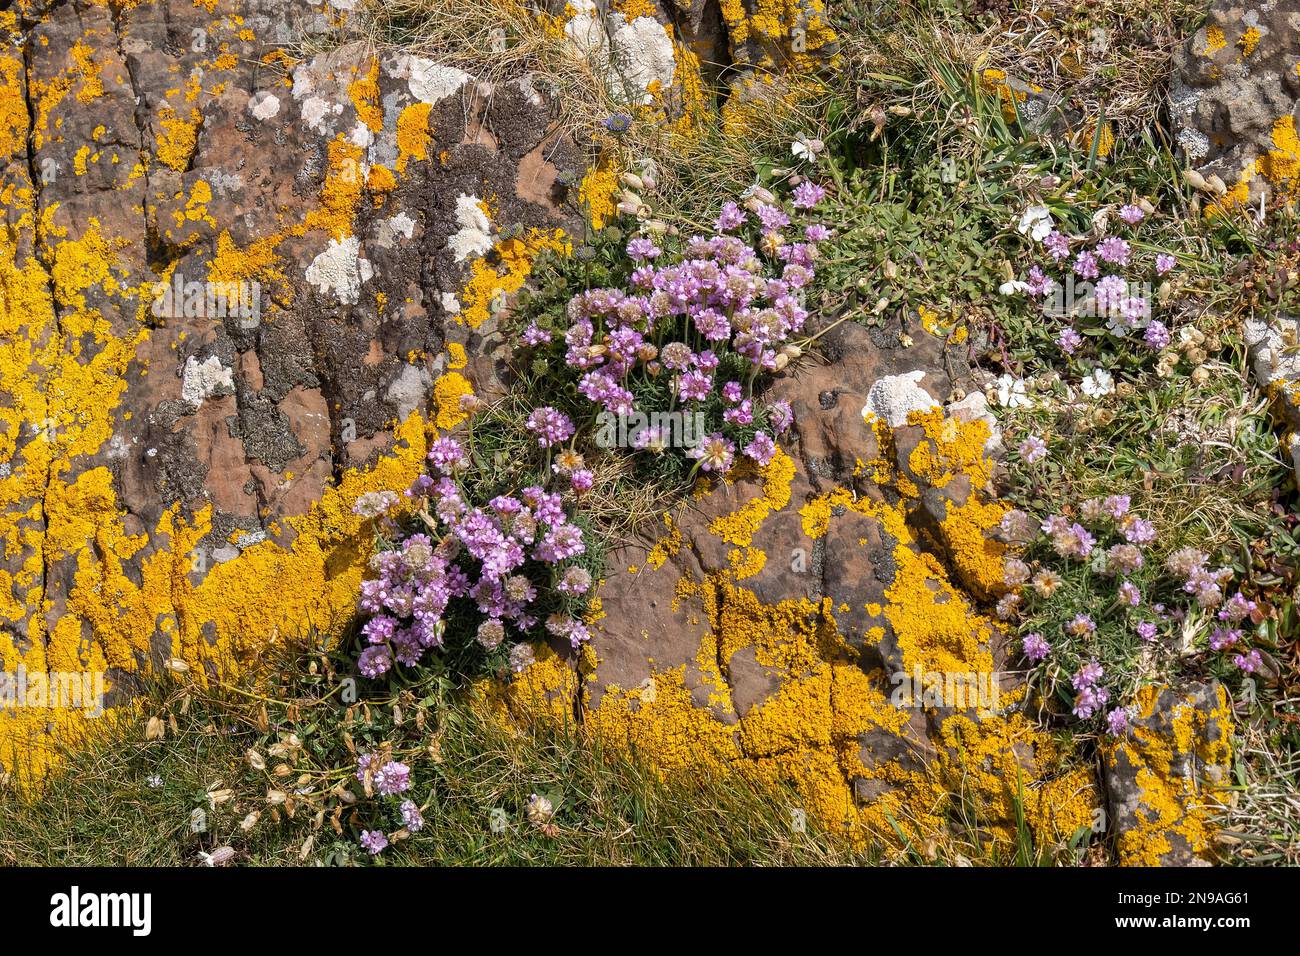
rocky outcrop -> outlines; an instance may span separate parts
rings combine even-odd
[[[1262,3],[1221,1],[1211,4],[1206,22],[1177,55],[1170,107],[1178,143],[1189,164],[1206,177],[1217,176],[1228,190],[1206,209],[1212,213],[1247,205],[1256,207],[1270,198],[1293,198],[1299,185],[1300,145],[1296,131],[1296,112],[1300,96],[1300,60],[1293,43],[1300,16],[1300,4],[1290,0]]]
[[[1004,508],[991,497],[990,431],[978,403],[966,396],[961,349],[920,330],[914,343],[896,327],[843,324],[819,339],[816,357],[775,381],[765,399],[789,401],[795,421],[778,454],[766,468],[700,488],[691,504],[664,518],[662,527],[614,554],[577,681],[558,681],[556,669],[517,677],[514,702],[568,693],[587,732],[607,741],[629,742],[667,773],[745,772],[769,783],[794,786],[799,809],[856,840],[932,845],[968,825],[1004,847],[1014,839],[1017,802],[1041,838],[1054,841],[1088,823],[1097,798],[1088,771],[1051,772],[1061,754],[1019,711],[1025,689],[1010,671],[1001,634],[975,602],[1001,593],[1003,546],[996,538]],[[972,818],[957,822],[962,806],[979,808]]]
[[[300,61],[289,52],[305,29],[324,34],[339,12],[297,0],[19,4],[0,24],[15,40],[1,53],[4,163],[0,322],[3,333],[0,450],[5,550],[0,558],[0,658],[6,671],[106,670],[120,693],[141,668],[174,656],[215,670],[233,664],[278,633],[335,630],[351,616],[367,549],[352,502],[369,488],[402,489],[422,467],[429,406],[436,424],[455,424],[467,374],[490,377],[493,302],[521,285],[538,250],[564,245],[578,211],[566,185],[580,174],[578,149],[554,128],[551,103],[524,78],[490,87],[463,72],[422,58],[346,44]],[[45,733],[80,716],[20,711],[0,716],[0,760],[39,754]]]
[[[1179,688],[1153,686],[1140,689],[1130,733],[1103,748],[1103,777],[1121,865],[1170,866],[1205,865],[1211,860],[1212,838],[1211,816],[1220,805],[1222,790],[1229,784],[1232,716],[1225,690],[1216,683],[1198,683]]]

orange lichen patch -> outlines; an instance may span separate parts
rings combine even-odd
[[[574,710],[579,688],[579,677],[572,665],[546,644],[534,644],[535,662],[521,672],[512,675],[506,684],[488,681],[479,685],[479,692],[488,700],[497,714],[505,714],[518,723],[548,722],[562,727],[572,725],[576,719]]]
[[[1121,865],[1159,866],[1163,856],[1174,849],[1172,838],[1179,837],[1196,856],[1207,857],[1211,849],[1213,832],[1210,818],[1219,800],[1216,792],[1228,783],[1226,777],[1232,756],[1229,730],[1233,715],[1223,686],[1216,686],[1216,702],[1208,713],[1189,703],[1175,705],[1171,727],[1153,729],[1148,722],[1166,688],[1150,685],[1139,689],[1136,701],[1138,712],[1130,737],[1108,740],[1101,754],[1110,767],[1125,765],[1136,770],[1136,783],[1139,793],[1134,819],[1121,833],[1116,844]]]
[[[138,285],[123,256],[128,242],[106,234],[95,217],[87,218],[75,236],[56,224],[52,204],[36,223],[25,164],[9,163],[1,194],[8,214],[0,234],[0,369],[8,393],[0,408],[0,459],[10,465],[0,477],[0,534],[10,562],[0,576],[1,656],[5,670],[24,669],[29,676],[58,671],[142,670],[157,649],[187,659],[200,675],[228,672],[246,660],[252,649],[278,637],[314,629],[327,636],[352,616],[372,537],[351,506],[364,491],[407,488],[424,464],[427,426],[414,414],[396,430],[396,446],[370,470],[349,472],[304,515],[284,520],[269,539],[222,564],[200,559],[212,524],[208,510],[186,517],[173,507],[151,529],[133,527],[116,492],[113,473],[95,458],[115,434],[128,375],[150,371],[136,365],[150,334],[150,281]],[[78,709],[0,708],[0,762],[25,782],[48,772],[61,745],[99,726]],[[209,268],[213,280],[270,279],[282,276],[274,248],[283,236],[259,240],[243,251],[223,232]],[[208,183],[196,180],[179,215],[187,222],[207,220]],[[47,593],[47,573],[56,564],[67,573],[65,600]],[[4,148],[18,150],[27,135],[26,112],[9,113],[18,122]],[[0,75],[20,79],[13,56],[0,53]],[[173,142],[182,168],[193,142]]]
[[[1289,199],[1293,198],[1300,179],[1300,139],[1297,135],[1294,117],[1287,115],[1276,119],[1271,130],[1272,147],[1264,154],[1244,167],[1237,183],[1215,202],[1207,204],[1204,212],[1208,218],[1245,205],[1250,195],[1250,185],[1255,178],[1262,175],[1269,184]]]
[[[710,525],[709,532],[730,544],[745,547],[750,545],[754,535],[768,515],[785,507],[790,501],[790,488],[795,472],[795,461],[778,449],[768,465],[762,469],[763,494],[752,499],[731,515],[716,517]]]
[[[305,222],[306,228],[325,230],[332,238],[340,240],[351,234],[356,209],[364,190],[364,179],[362,163],[363,150],[339,134],[328,146],[328,168],[320,196],[321,208],[308,213]]]
[[[585,209],[593,229],[599,230],[612,223],[616,218],[617,213],[614,196],[618,186],[618,173],[611,158],[604,156],[598,164],[586,172],[579,186],[578,195],[580,205]]]
[[[1252,26],[1247,28],[1238,39],[1237,43],[1241,50],[1243,58],[1251,55],[1260,42],[1262,35],[1258,28]]]
[[[749,43],[758,48],[757,57],[749,61],[755,66],[776,67],[788,62],[795,71],[807,71],[816,68],[825,61],[816,55],[837,39],[825,18],[825,9],[821,0],[754,0],[748,4],[743,0],[721,0],[720,8],[733,48]]]
[[[512,238],[498,242],[489,256],[475,259],[470,266],[470,278],[460,296],[462,308],[456,319],[473,330],[477,328],[490,316],[493,299],[508,296],[520,289],[531,273],[534,260],[544,250],[554,250],[566,255],[572,250],[563,230],[557,228],[551,231],[532,229],[522,238]]]
[[[80,39],[71,48],[69,52],[74,61],[81,80],[76,96],[79,103],[89,103],[104,95],[104,89],[98,65],[94,62],[92,49]]]
[[[467,413],[461,409],[460,399],[464,396],[473,394],[473,388],[467,379],[457,371],[443,374],[434,384],[434,399],[437,409],[434,425],[441,430],[452,429],[468,417]]]
[[[683,542],[681,530],[677,527],[670,514],[664,514],[662,520],[668,532],[648,552],[645,561],[646,567],[652,570],[659,570],[668,559],[677,555],[681,548]]]
[[[351,82],[348,87],[349,98],[360,120],[373,132],[378,133],[383,129],[383,111],[379,101],[379,60],[373,57],[366,73]]]
[[[396,136],[399,154],[396,164],[397,173],[403,173],[409,161],[427,161],[432,138],[429,121],[432,104],[420,102],[412,104],[403,109],[398,119]]]
[[[25,148],[25,139],[28,119],[27,106],[23,94],[25,84],[23,63],[20,57],[0,54],[0,160],[7,161],[21,148]],[[0,13],[0,31],[10,34],[16,32],[16,18],[12,12]]]
[[[187,169],[195,152],[202,115],[198,108],[192,107],[183,115],[171,107],[163,106],[159,112],[158,124],[162,131],[156,140],[154,154],[157,160],[172,169],[181,172]]]
[[[1212,58],[1216,53],[1227,45],[1227,41],[1223,31],[1220,27],[1212,25],[1206,27],[1205,36],[1205,46],[1201,55],[1207,58]]]
[[[707,710],[697,707],[685,682],[685,665],[656,675],[644,687],[628,690],[610,687],[601,698],[600,706],[584,715],[584,730],[598,740],[616,742],[649,759],[662,774],[719,772],[742,755],[732,731]]]
[[[457,370],[465,368],[468,363],[468,358],[466,350],[463,344],[455,342],[451,342],[447,344],[448,368],[452,370]]]

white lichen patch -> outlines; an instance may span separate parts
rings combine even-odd
[[[391,62],[387,69],[390,76],[406,81],[412,97],[421,102],[435,104],[459,91],[470,78],[469,74],[457,68],[440,64],[428,59],[409,54],[403,54]]]
[[[593,0],[571,0],[568,6],[574,9],[574,14],[565,24],[564,32],[566,37],[565,46],[568,53],[580,58],[593,57],[604,61],[608,56],[608,39],[604,26],[600,20],[597,7]]]
[[[382,248],[392,248],[402,238],[409,240],[413,237],[416,223],[406,212],[402,211],[388,219],[380,220],[375,227],[375,243]]]
[[[457,262],[463,262],[468,259],[481,257],[491,250],[493,246],[491,222],[482,207],[481,201],[477,197],[461,193],[457,200],[456,217],[460,229],[450,237],[449,245]]]
[[[441,294],[441,304],[445,312],[450,315],[460,314],[461,309],[461,305],[459,300],[455,294],[445,292]]]
[[[214,355],[200,363],[193,355],[188,358],[182,372],[182,399],[196,408],[200,407],[205,399],[211,397],[219,392],[229,394],[234,388],[232,369],[223,366],[219,358]]]
[[[432,376],[426,368],[404,363],[398,376],[391,382],[386,391],[385,398],[396,406],[398,421],[404,421],[413,411],[422,406],[433,381]]]
[[[331,239],[327,248],[317,255],[305,273],[305,277],[322,295],[333,293],[341,304],[350,305],[358,301],[361,286],[373,276],[373,265],[360,255],[360,240],[354,236],[348,236],[341,240]]]
[[[675,74],[676,63],[672,41],[664,26],[651,17],[642,16],[627,22],[619,13],[611,16],[613,57],[615,70],[625,86],[630,99],[646,104],[653,101],[652,88],[666,90],[671,87]]]
[[[305,123],[318,134],[327,135],[333,132],[333,119],[343,112],[343,106],[318,96],[309,96],[302,104],[302,117]]]
[[[914,411],[928,411],[939,403],[918,384],[925,376],[923,369],[907,373],[883,377],[873,384],[868,394],[867,402],[861,412],[866,419],[873,417],[883,419],[891,428],[907,424],[907,416]]]
[[[278,114],[280,109],[280,101],[276,96],[266,91],[258,91],[250,97],[248,108],[253,117],[259,121],[265,122]]]

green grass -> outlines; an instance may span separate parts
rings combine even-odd
[[[42,791],[0,797],[0,865],[194,865],[218,846],[234,848],[238,865],[350,865],[371,862],[356,842],[361,828],[399,829],[395,798],[368,798],[355,776],[357,752],[386,749],[413,768],[411,797],[422,806],[427,825],[377,858],[383,865],[843,865],[873,861],[808,822],[802,833],[792,823],[796,797],[752,784],[740,775],[664,779],[636,758],[585,744],[575,727],[527,734],[508,729],[452,688],[445,672],[433,671],[410,686],[384,686],[351,705],[342,704],[343,680],[329,655],[286,651],[273,667],[283,677],[270,686],[250,682],[205,689],[176,680],[141,701],[141,712],[108,730],[90,747],[68,752],[64,771]],[[526,819],[527,798],[533,793],[548,795],[555,807],[553,826],[539,827]],[[150,717],[167,728],[161,739],[145,739]],[[192,813],[204,813],[204,832],[192,832]],[[252,814],[258,818],[246,829],[240,825]]]

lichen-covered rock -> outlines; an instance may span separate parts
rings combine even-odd
[[[940,339],[926,334],[910,348],[899,347],[899,331],[844,324],[817,343],[826,361],[808,363],[774,383],[770,397],[791,403],[794,427],[771,464],[746,476],[701,486],[691,505],[667,516],[647,540],[616,552],[600,594],[592,638],[579,663],[576,701],[586,732],[608,742],[628,743],[669,774],[737,770],[795,787],[804,811],[857,840],[894,840],[900,832],[919,846],[952,832],[949,815],[963,800],[978,807],[984,837],[1007,844],[1013,839],[1017,800],[1039,836],[1054,841],[1089,823],[1096,792],[1086,769],[1055,774],[1059,751],[1014,707],[1024,692],[1004,671],[1001,637],[970,596],[1000,593],[1004,547],[990,536],[1005,508],[989,497],[988,426],[980,419],[944,411],[954,392]],[[892,378],[904,378],[928,397],[894,428],[868,411],[873,390]],[[538,689],[524,671],[514,697],[534,700]]]
[[[1290,452],[1293,468],[1300,480],[1300,445],[1297,441],[1297,434],[1300,430],[1300,338],[1300,322],[1291,315],[1275,312],[1271,314],[1253,315],[1246,319],[1242,330],[1255,379],[1271,398],[1274,410],[1285,432],[1283,442]]]
[[[1224,688],[1216,683],[1196,683],[1183,687],[1151,686],[1140,689],[1130,734],[1107,744],[1103,751],[1104,783],[1120,863],[1126,865],[1170,866],[1205,865],[1210,859],[1212,832],[1209,819],[1219,801],[1218,793],[1229,784],[1231,757],[1231,711]]]
[[[3,179],[0,183],[0,480],[4,549],[0,557],[0,661],[7,672],[108,671],[113,704],[132,675],[174,656],[214,672],[234,666],[279,633],[336,630],[351,617],[369,547],[352,503],[367,490],[403,490],[422,468],[428,430],[460,421],[459,396],[493,377],[493,304],[521,286],[539,249],[565,246],[578,209],[565,186],[580,174],[578,150],[554,127],[552,103],[524,77],[490,88],[460,70],[399,52],[377,56],[355,43],[295,61],[288,45],[339,20],[339,9],[302,0],[102,2],[21,3],[0,17],[7,42],[0,53]],[[41,771],[48,732],[76,728],[80,712],[20,709],[0,714],[0,763]]]
[[[1218,0],[1210,6],[1207,21],[1176,56],[1174,85],[1171,94],[1171,111],[1177,127],[1177,140],[1190,165],[1206,176],[1218,175],[1228,190],[1206,209],[1210,214],[1246,205],[1257,206],[1267,197],[1294,197],[1300,185],[1300,143],[1296,129],[1296,112],[1300,94],[1300,55],[1293,44],[1300,21],[1300,4],[1292,0],[1276,0],[1266,3],[1247,3]]]

